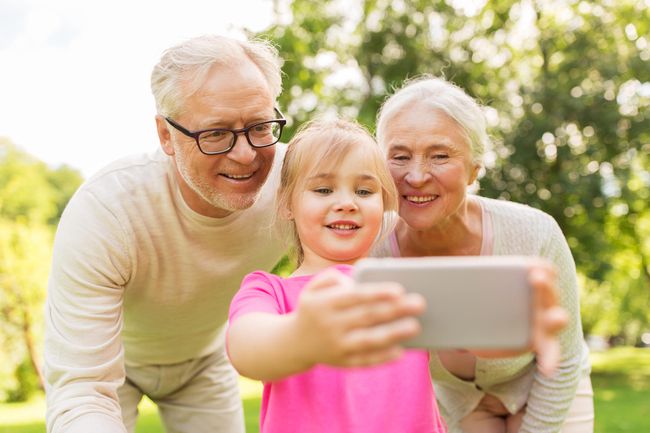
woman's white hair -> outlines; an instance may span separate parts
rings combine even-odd
[[[179,115],[184,102],[183,98],[190,96],[200,88],[209,69],[214,65],[233,65],[247,59],[253,62],[264,75],[274,99],[278,97],[281,91],[281,60],[276,49],[270,42],[263,40],[248,40],[242,41],[219,35],[203,35],[185,41],[164,51],[159,63],[154,66],[151,76],[151,88],[156,104],[157,113],[164,116],[174,116]]]
[[[398,113],[413,106],[417,103],[423,103],[427,106],[443,111],[458,123],[466,133],[470,146],[472,158],[475,163],[481,164],[486,150],[491,144],[486,127],[486,119],[479,104],[459,87],[444,79],[425,75],[408,80],[391,96],[383,103],[378,113],[376,133],[378,142],[384,147],[384,133],[387,126]]]

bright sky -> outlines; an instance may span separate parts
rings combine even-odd
[[[150,72],[164,49],[192,36],[208,33],[216,33],[240,37],[242,27],[257,31],[267,26],[272,18],[272,0],[186,0],[182,2],[160,0],[0,0],[0,137],[7,137],[22,149],[53,166],[65,163],[78,169],[87,177],[112,160],[128,154],[155,149],[158,145],[154,122],[155,108],[149,85]]]

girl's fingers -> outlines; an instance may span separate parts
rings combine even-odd
[[[323,290],[328,290],[334,288],[348,288],[353,285],[353,281],[350,277],[345,275],[337,270],[333,269],[329,269],[320,273],[310,280],[305,287],[303,291],[309,291],[313,292]]]
[[[555,284],[555,273],[552,268],[542,265],[540,261],[540,265],[533,267],[529,273],[529,281],[534,289],[536,299],[541,307],[551,307],[557,305],[557,290]]]
[[[425,310],[426,306],[425,300],[420,294],[410,293],[394,299],[374,298],[365,298],[363,302],[359,302],[341,312],[341,318],[351,329],[356,328],[371,327],[384,324],[407,317],[418,316]]]
[[[404,341],[417,335],[421,330],[419,322],[414,317],[406,317],[380,325],[354,329],[347,333],[344,344],[351,352],[351,354],[360,354],[386,350],[391,348],[397,346]]]

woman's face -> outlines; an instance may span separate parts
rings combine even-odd
[[[477,175],[479,166],[473,162],[468,138],[460,125],[443,111],[430,107],[423,103],[416,103],[402,108],[385,125],[382,145],[387,151],[388,165],[398,190],[400,215],[409,226],[417,230],[424,230],[435,227],[442,228],[456,215],[465,199],[467,187],[473,183]]]

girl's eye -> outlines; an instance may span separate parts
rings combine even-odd
[[[315,193],[324,195],[328,194],[332,192],[332,190],[331,188],[323,187],[319,187],[321,188],[316,188],[311,191],[315,192]]]
[[[358,189],[356,192],[357,195],[362,196],[368,196],[374,194],[374,191],[367,189]]]

